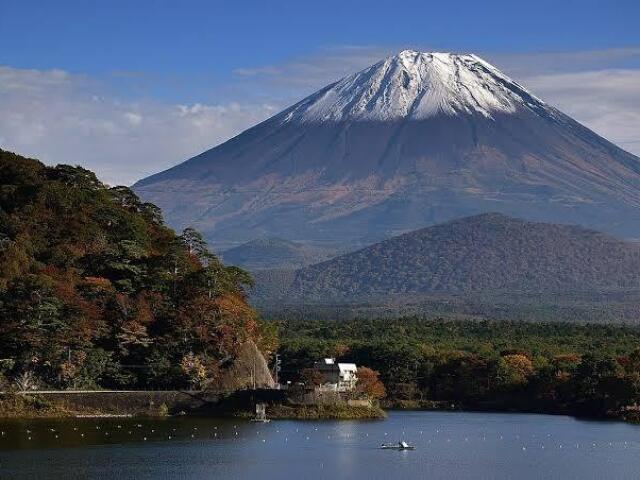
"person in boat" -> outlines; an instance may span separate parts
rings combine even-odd
[[[384,448],[405,449],[410,449],[414,448],[404,441],[401,441],[396,444],[382,444],[383,449]]]

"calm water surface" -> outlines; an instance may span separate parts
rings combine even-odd
[[[620,423],[580,421],[569,417],[513,414],[422,412],[392,412],[386,420],[365,422],[345,421],[302,422],[278,421],[262,424],[206,418],[138,419],[96,419],[5,421],[0,423],[0,479],[7,479],[210,479],[214,478],[235,479],[381,479],[404,478],[453,479],[635,479],[640,477],[640,427]],[[416,445],[416,451],[379,450],[379,444],[403,439]]]

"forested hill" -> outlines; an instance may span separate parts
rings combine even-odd
[[[598,232],[575,226],[528,222],[498,214],[484,214],[454,221],[401,235],[356,252],[298,270],[286,294],[312,299],[374,297],[378,295],[442,292],[450,293],[510,291],[517,292],[621,291],[638,289],[640,285],[640,245],[623,241]]]
[[[127,187],[109,187],[101,183],[91,171],[65,165],[49,167],[37,161],[0,150],[0,390],[19,382],[21,388],[40,387],[168,387],[201,386],[216,379],[244,341],[253,340],[268,349],[268,339],[262,337],[254,311],[246,304],[244,290],[252,280],[243,270],[223,265],[208,249],[198,232],[188,228],[179,236],[164,225],[159,208],[149,203],[144,203]]]

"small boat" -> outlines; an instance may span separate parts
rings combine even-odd
[[[407,444],[404,440],[400,442],[392,444],[382,444],[381,447],[383,449],[406,450],[414,450],[415,446]]]

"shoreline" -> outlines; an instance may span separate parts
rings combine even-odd
[[[167,391],[158,399],[153,398],[158,392],[139,392],[123,392],[111,391],[73,392],[66,396],[59,392],[52,392],[0,394],[0,419],[73,418],[124,418],[200,416],[249,419],[254,417],[253,403],[233,396],[222,399],[210,400],[204,392],[197,396],[191,392]],[[377,405],[350,405],[346,403],[324,404],[297,404],[284,401],[267,402],[267,417],[273,419],[328,420],[369,420],[385,418],[386,412]],[[100,403],[96,398],[104,394],[109,397],[109,402]],[[190,404],[183,402],[185,394],[192,400]],[[83,403],[82,399],[90,399]]]
[[[361,406],[337,405],[290,405],[276,404],[267,406],[267,418],[274,420],[379,420],[387,417],[385,410],[377,406],[365,407]],[[234,417],[250,419],[254,417],[253,413],[244,411],[235,414]]]
[[[385,401],[381,405],[361,406],[352,406],[344,404],[310,405],[271,403],[267,405],[267,418],[275,420],[375,420],[384,419],[388,412],[426,412],[527,414],[567,416],[582,420],[620,422],[640,425],[640,412],[633,410],[614,415],[596,417],[583,415],[575,412],[539,409],[502,408],[486,406],[464,406],[446,402],[412,402]],[[253,411],[245,406],[231,403],[206,409],[194,409],[189,411],[170,409],[166,404],[150,405],[146,409],[128,410],[123,407],[121,411],[84,406],[70,408],[43,398],[41,394],[32,395],[21,393],[0,395],[0,421],[13,419],[66,418],[126,418],[198,416],[250,419],[254,416]],[[126,400],[126,395],[130,392],[123,392],[122,401]]]
[[[457,405],[447,402],[423,401],[421,406],[419,401],[411,401],[411,406],[402,406],[392,401],[391,404],[384,402],[383,407],[385,411],[447,412],[456,413],[483,413],[516,414],[545,415],[554,416],[566,416],[581,420],[592,421],[610,421],[627,423],[632,424],[640,424],[640,411],[631,410],[624,412],[603,416],[597,416],[583,415],[578,412],[573,412],[566,410],[543,409],[511,408],[500,408],[497,406],[492,407],[488,405],[483,406]],[[448,405],[437,405],[440,403],[445,403]]]

